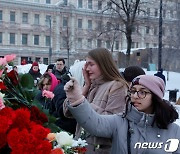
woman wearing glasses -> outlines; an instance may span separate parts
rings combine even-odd
[[[163,99],[164,94],[165,90],[165,86],[164,81],[160,78],[155,76],[145,75],[140,75],[133,80],[131,84],[127,101],[126,110],[123,115],[100,115],[95,112],[89,105],[87,101],[82,94],[81,89],[78,84],[76,80],[72,78],[64,87],[66,92],[67,97],[69,101],[69,109],[80,125],[85,129],[92,135],[101,137],[112,138],[112,145],[111,154],[132,154],[136,153],[143,154],[163,154],[168,152],[173,153],[180,153],[180,149],[178,145],[180,138],[180,127],[173,122],[178,118],[178,114],[172,105],[164,100]]]

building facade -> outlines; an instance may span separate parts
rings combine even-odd
[[[107,7],[113,4],[106,0],[102,1],[103,0],[0,0],[0,56],[3,56],[7,54],[14,53],[17,55],[17,59],[16,63],[20,64],[23,59],[27,61],[39,61],[46,64],[55,62],[55,59],[61,57],[66,58],[70,57],[70,63],[72,64],[75,59],[83,59],[87,52],[91,49],[98,47],[105,47],[112,51],[116,61],[117,59],[117,54],[125,49],[127,45],[126,41],[126,37],[123,32],[124,25],[118,20],[112,20],[112,16],[111,12],[107,10]],[[133,26],[132,39],[132,48],[158,48],[159,14],[159,2],[147,0],[143,0],[144,3],[141,6],[137,15],[135,25]],[[179,43],[177,30],[179,30],[177,26],[179,21],[179,17],[178,12],[179,2],[175,0],[163,1],[163,26],[162,30],[163,38],[163,47],[172,48],[179,48]],[[118,28],[112,29],[112,23],[114,22]]]

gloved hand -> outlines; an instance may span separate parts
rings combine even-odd
[[[71,77],[69,82],[66,83],[64,87],[64,91],[65,89],[67,99],[71,102],[69,103],[73,103],[84,98],[83,94],[82,96],[82,91],[80,86],[75,78]]]

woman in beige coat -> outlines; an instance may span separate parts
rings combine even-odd
[[[83,94],[97,113],[105,115],[119,113],[123,111],[125,107],[125,100],[127,93],[128,87],[126,82],[122,77],[119,72],[118,69],[115,64],[111,54],[107,49],[103,48],[96,48],[96,49],[89,51],[87,56],[86,59],[86,63],[84,68],[83,71],[85,82],[83,89]],[[88,154],[108,154],[110,153],[111,145],[111,140],[103,138],[92,136],[86,132],[83,131],[78,124],[76,132],[76,137],[84,136],[88,144],[87,151]],[[67,108],[66,103],[65,101],[64,107],[65,115],[68,116],[68,112]]]

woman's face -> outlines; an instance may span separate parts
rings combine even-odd
[[[42,83],[43,90],[48,90],[49,92],[51,85],[49,82],[49,79],[48,78],[44,78],[43,82]]]
[[[135,108],[139,111],[144,112],[148,114],[151,114],[153,111],[152,97],[152,93],[145,87],[141,85],[135,85],[131,88],[130,92],[131,96],[131,101]]]
[[[86,64],[87,66],[86,71],[88,72],[90,80],[91,79],[92,80],[96,79],[102,75],[100,74],[102,74],[98,64],[92,59],[88,57],[86,59]]]

